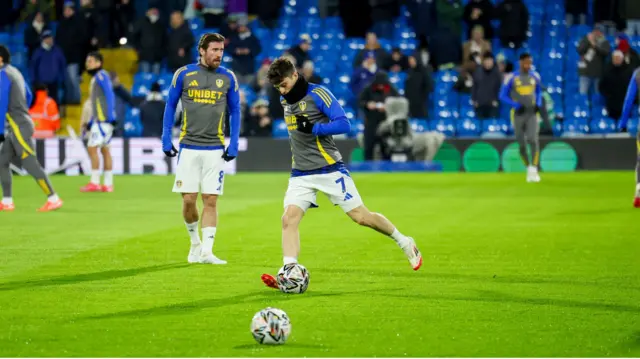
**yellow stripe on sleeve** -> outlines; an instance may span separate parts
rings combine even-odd
[[[322,155],[329,165],[335,164],[336,162],[326,151],[323,147],[320,142],[320,138],[318,137],[316,137],[316,142],[318,149]]]
[[[217,135],[220,140],[222,145],[226,144],[225,143],[224,138],[223,128],[223,124],[225,112],[222,112],[219,122]]]
[[[105,120],[104,112],[103,112],[100,100],[97,97],[96,99],[96,107],[98,119],[100,122],[104,122]]]
[[[172,80],[172,87],[176,87],[178,76],[179,78],[180,73],[186,70],[186,66],[177,70]]]
[[[24,148],[25,152],[31,155],[35,155],[35,153],[28,143],[25,140],[22,136],[22,135],[19,128],[15,122],[8,113],[7,115],[6,113],[6,117],[14,134],[20,145]]]
[[[330,107],[331,104],[331,100],[329,96],[323,91],[320,91],[322,90],[315,88],[317,89],[312,90],[312,92],[319,96],[324,103],[326,107]]]
[[[183,141],[181,140],[186,136],[187,130],[187,113],[186,108],[183,107],[183,122],[179,139],[179,141]]]

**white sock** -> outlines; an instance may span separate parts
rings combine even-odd
[[[90,183],[98,185],[100,184],[100,170],[98,170],[92,169]]]
[[[53,194],[48,197],[48,201],[51,202],[55,202],[59,200],[59,199],[58,195],[54,193],[55,194]]]
[[[113,172],[109,170],[110,171],[104,171],[104,173],[103,184],[106,186],[112,186],[113,184]]]
[[[206,228],[202,228],[202,233],[203,237],[202,242],[203,246],[202,251],[203,255],[206,254],[211,254],[212,252],[212,248],[214,243],[216,231],[216,227],[204,227]]]
[[[640,196],[640,184],[639,182],[636,186],[636,196]]]
[[[296,263],[298,262],[296,257],[288,257],[286,255],[283,259],[284,265],[286,265],[292,263]]]
[[[3,205],[8,205],[13,204],[13,200],[12,197],[3,197],[2,202]]]
[[[199,236],[198,227],[198,221],[197,221],[193,223],[187,223],[185,222],[186,227],[190,237],[191,244],[193,245],[197,245],[201,244],[201,241]]]
[[[391,235],[392,239],[402,248],[408,246],[410,242],[408,238],[397,230],[398,229],[394,229],[393,233]]]

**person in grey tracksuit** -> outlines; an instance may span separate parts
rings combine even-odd
[[[35,180],[50,200],[39,211],[48,211],[60,208],[62,204],[43,169],[38,162],[32,138],[34,131],[34,125],[28,111],[32,95],[21,73],[10,64],[10,53],[6,47],[0,46],[0,154],[0,180],[3,197],[0,206],[0,211],[13,211],[15,207],[12,196],[12,175],[10,167],[12,163],[21,165]],[[5,120],[9,128],[5,131]]]
[[[539,164],[540,153],[538,135],[539,128],[537,120],[537,114],[542,107],[542,87],[540,75],[531,69],[532,61],[530,54],[523,53],[520,57],[520,70],[515,72],[506,80],[501,89],[500,94],[500,100],[511,107],[511,117],[514,129],[516,139],[519,145],[520,153],[522,159],[528,170],[527,179],[528,182],[537,182],[540,180],[537,168]],[[528,158],[526,145],[529,145],[531,153],[531,160]]]

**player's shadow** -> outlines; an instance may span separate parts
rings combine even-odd
[[[441,300],[472,302],[493,303],[505,303],[531,305],[550,306],[569,308],[573,308],[590,309],[623,312],[640,313],[640,307],[631,305],[604,303],[589,302],[569,299],[541,298],[515,297],[504,293],[492,291],[478,291],[480,296],[459,296],[437,295],[428,295],[400,294],[390,293],[383,295],[386,297],[392,297],[426,301],[443,301]]]
[[[613,283],[602,283],[595,281],[586,281],[547,277],[517,276],[489,275],[466,274],[446,273],[435,273],[422,270],[418,272],[408,271],[385,271],[366,269],[346,269],[324,268],[314,268],[313,273],[324,272],[331,274],[338,274],[343,275],[356,274],[360,279],[368,277],[392,279],[393,278],[408,278],[418,280],[422,280],[437,279],[446,280],[492,282],[498,284],[502,283],[509,284],[539,284],[570,285],[585,286],[603,288],[640,290],[640,286],[626,286]]]
[[[65,275],[33,280],[17,281],[0,283],[0,291],[7,291],[28,288],[67,285],[85,282],[108,280],[134,276],[142,274],[156,272],[185,267],[189,265],[185,263],[176,263],[172,264],[168,264],[117,270],[111,270],[99,272]]]
[[[291,348],[314,349],[330,349],[330,347],[326,345],[320,345],[297,343],[291,343],[287,342],[286,346],[274,345],[261,345],[257,343],[252,344],[248,344],[238,345],[232,348],[238,350],[267,350],[273,348],[273,349],[280,348]]]
[[[91,319],[89,320],[119,318],[137,318],[153,316],[170,315],[182,315],[191,312],[205,309],[218,308],[239,304],[258,303],[272,303],[276,301],[302,300],[311,298],[341,296],[367,293],[371,292],[393,290],[400,290],[399,289],[378,289],[343,292],[327,292],[309,291],[303,294],[284,294],[276,290],[265,289],[260,291],[242,294],[222,298],[206,299],[143,309],[117,312],[93,316],[86,316],[74,319],[76,320]]]

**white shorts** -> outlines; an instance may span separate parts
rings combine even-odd
[[[225,161],[222,157],[224,151],[222,149],[216,150],[199,150],[184,148],[180,148],[173,191],[177,193],[197,193],[222,195],[223,191]]]
[[[289,180],[288,188],[285,196],[284,203],[285,208],[290,205],[295,205],[299,207],[304,211],[311,207],[317,207],[316,200],[317,191],[325,194],[334,205],[339,205],[345,213],[350,211],[364,204],[363,203],[353,180],[348,174],[338,171],[332,173],[292,177]]]
[[[102,123],[94,121],[90,129],[89,138],[87,146],[90,147],[108,147],[113,135],[114,128],[112,124],[106,123]]]

